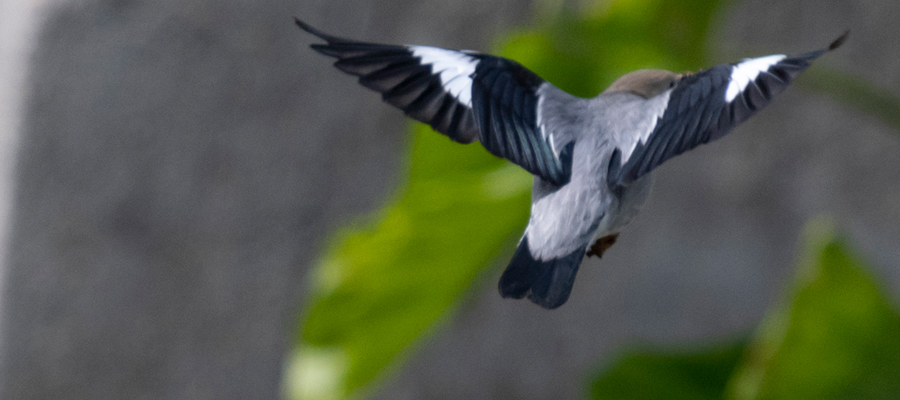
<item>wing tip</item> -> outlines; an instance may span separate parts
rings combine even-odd
[[[293,15],[293,19],[296,25],[301,29],[311,34],[318,36],[322,33],[308,24],[304,22],[297,17]]]
[[[347,40],[329,35],[320,30],[315,28],[301,20],[297,17],[293,16],[294,21],[297,26],[301,29],[329,43],[329,44],[334,43],[347,42]]]
[[[840,47],[844,44],[848,37],[850,32],[849,28],[848,30],[844,32],[841,36],[836,39],[829,45],[828,50],[828,51],[832,51]]]

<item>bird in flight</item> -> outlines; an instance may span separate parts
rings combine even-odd
[[[337,59],[333,66],[346,73],[359,77],[359,84],[382,94],[382,100],[457,142],[467,144],[477,140],[491,154],[509,160],[534,175],[530,218],[518,247],[498,283],[502,298],[527,298],[543,308],[554,309],[568,301],[577,271],[585,256],[601,257],[615,242],[621,229],[633,218],[650,193],[653,169],[672,157],[719,138],[764,107],[817,57],[840,46],[847,37],[847,32],[825,48],[796,56],[772,55],[717,66],[695,73],[675,73],[664,70],[640,70],[624,75],[595,98],[580,98],[562,91],[513,60],[467,50],[459,51],[419,45],[388,45],[357,41],[331,36],[295,18],[298,27],[326,42],[310,46],[316,51]]]

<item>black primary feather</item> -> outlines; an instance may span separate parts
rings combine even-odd
[[[808,68],[811,62],[823,54],[842,46],[848,35],[848,31],[831,43],[827,48],[792,57],[785,57],[762,71],[729,101],[726,96],[734,69],[742,63],[722,64],[682,79],[672,91],[666,109],[645,143],[639,142],[627,160],[622,160],[623,154],[618,148],[611,157],[607,179],[610,187],[629,185],[667,160],[703,144],[713,141],[727,134],[735,127],[769,104],[777,94],[783,92],[799,73]]]
[[[329,35],[295,18],[295,23],[302,29],[326,41],[326,44],[313,44],[311,48],[325,55],[337,58],[334,66],[342,71],[359,77],[359,83],[365,87],[381,93],[384,101],[404,111],[407,116],[430,125],[433,129],[460,143],[470,143],[477,138],[491,154],[508,159],[533,174],[558,186],[568,183],[571,173],[571,143],[562,143],[560,154],[555,154],[548,138],[542,137],[541,128],[537,126],[538,88],[545,82],[540,77],[514,61],[489,55],[415,46],[387,45],[354,41]],[[454,78],[472,80],[468,87],[458,82],[443,82],[441,76],[444,71],[435,71],[432,64],[424,63],[422,53],[425,49],[456,57],[451,60],[476,65],[471,76],[458,76]],[[445,85],[463,88],[468,92],[455,97]],[[472,99],[470,103],[460,100],[462,98]]]

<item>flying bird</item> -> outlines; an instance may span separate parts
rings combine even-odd
[[[668,159],[720,137],[767,105],[819,56],[842,45],[847,36],[847,32],[825,48],[796,56],[772,55],[719,65],[696,73],[675,73],[664,70],[640,70],[625,74],[595,98],[581,98],[566,93],[513,60],[467,50],[457,51],[428,46],[375,44],[331,36],[295,18],[298,27],[326,42],[310,45],[315,51],[337,59],[333,66],[346,73],[359,77],[359,84],[382,94],[382,100],[463,145],[477,140],[491,154],[509,160],[534,175],[530,218],[514,254],[499,281],[500,296],[519,299],[526,297],[543,308],[554,309],[568,301],[577,271],[585,256],[600,256],[615,243],[621,229],[634,217],[649,194],[652,183],[651,171]]]

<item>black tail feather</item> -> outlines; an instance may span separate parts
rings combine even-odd
[[[531,289],[537,279],[540,268],[540,263],[531,256],[527,238],[525,236],[520,243],[509,264],[502,275],[499,282],[500,297],[520,299],[525,297]]]
[[[585,248],[582,248],[563,257],[545,261],[535,260],[530,253],[527,236],[521,241],[510,263],[500,278],[499,289],[502,297],[521,299],[527,295],[530,301],[544,308],[553,309],[563,305],[569,298],[577,272],[585,254]]]

